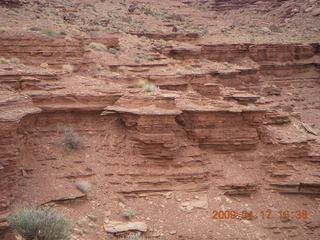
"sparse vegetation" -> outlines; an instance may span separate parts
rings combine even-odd
[[[75,150],[80,148],[83,147],[84,143],[84,138],[79,136],[78,135],[78,134],[71,129],[69,128],[64,128],[63,132],[64,142],[64,146],[67,151]]]
[[[2,57],[0,59],[0,64],[8,64],[8,60]]]
[[[67,31],[65,30],[61,30],[60,29],[59,34],[64,36],[67,35]]]
[[[136,88],[144,88],[142,87],[146,84],[147,80],[141,79],[136,80],[133,84],[133,87]]]
[[[10,227],[14,230],[26,240],[33,240],[36,238],[39,240],[55,240],[67,238],[71,229],[71,222],[62,215],[57,213],[55,209],[51,208],[24,208],[11,215],[7,218]]]
[[[28,30],[33,31],[41,31],[41,28],[36,26],[33,26]]]
[[[109,52],[114,55],[117,55],[118,54],[118,50],[114,48],[109,48]]]
[[[193,70],[193,67],[189,65],[188,65],[184,67],[186,68],[185,69],[189,70]]]
[[[91,186],[90,182],[86,181],[79,181],[75,183],[75,186],[78,187],[76,188],[82,192],[82,193],[87,194],[91,191]]]
[[[141,8],[141,11],[146,15],[156,16],[155,15],[157,14],[150,8],[145,7]]]
[[[153,92],[159,90],[159,89],[154,83],[148,82],[143,86],[144,91],[149,92]]]
[[[10,61],[10,63],[17,64],[19,64],[20,63],[20,59],[16,58],[11,58]]]
[[[72,73],[74,70],[74,66],[69,64],[66,64],[62,66],[62,69],[70,73]]]
[[[86,4],[86,7],[90,7],[93,8],[96,7],[92,4]]]
[[[129,220],[133,218],[135,215],[135,211],[134,213],[133,209],[129,208],[126,208],[122,210],[122,215],[125,219]]]
[[[104,44],[95,42],[91,42],[89,45],[90,48],[96,50],[101,51],[105,51],[107,49],[105,45]]]
[[[140,57],[136,56],[134,60],[136,63],[140,63],[141,59],[140,61]]]
[[[41,33],[42,33],[48,36],[53,37],[56,35],[56,32],[52,29],[48,27],[46,28],[41,28]]]
[[[104,70],[104,67],[102,65],[98,64],[97,66],[97,70],[100,71]]]
[[[155,84],[143,79],[138,79],[140,80],[136,80],[133,84],[133,87],[136,88],[142,88],[147,92],[151,92],[159,90],[159,89]]]

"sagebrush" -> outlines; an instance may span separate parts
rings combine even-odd
[[[82,137],[81,137],[74,131],[70,128],[64,128],[63,131],[64,142],[64,146],[67,151],[75,150],[80,148],[84,146],[84,141],[86,140]]]
[[[122,215],[125,219],[129,220],[133,218],[135,215],[135,213],[133,209],[129,208],[126,208],[122,210]]]
[[[91,191],[91,186],[90,182],[86,181],[79,181],[75,183],[75,185],[82,193],[87,194]]]
[[[68,237],[70,233],[72,225],[70,221],[61,214],[58,214],[55,209],[51,208],[24,208],[9,216],[7,219],[10,227],[14,230],[26,240],[34,240],[35,238],[39,240],[57,240],[64,239]]]

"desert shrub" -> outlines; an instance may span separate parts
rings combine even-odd
[[[135,88],[143,88],[143,87],[146,83],[148,81],[141,79],[134,81],[133,86]]]
[[[135,212],[130,208],[126,208],[122,210],[122,215],[125,219],[129,220],[131,219],[135,216]]]
[[[61,35],[65,35],[63,36],[67,35],[67,31],[62,29],[62,30],[59,31],[60,36]]]
[[[134,60],[136,63],[140,63],[141,59],[140,57],[135,57]]]
[[[101,51],[105,51],[107,49],[105,45],[104,44],[95,42],[91,42],[89,45],[90,48],[96,50]]]
[[[16,58],[11,58],[10,61],[10,63],[19,64],[20,63],[20,59]]]
[[[147,80],[139,79],[140,80],[136,80],[133,84],[133,87],[136,88],[141,88],[145,90],[143,91],[150,92],[151,92],[159,90],[159,89],[155,84],[148,81]]]
[[[32,31],[41,31],[41,28],[36,26],[32,26],[32,28],[31,26],[29,30]]]
[[[71,129],[69,128],[64,128],[63,130],[64,142],[64,146],[67,151],[69,151],[81,148],[84,144],[84,138],[79,136],[78,135],[78,134]]]
[[[144,7],[141,9],[144,14],[147,15],[155,16],[157,14],[150,8]]]
[[[2,57],[0,59],[0,64],[8,64],[8,60]]]
[[[56,213],[56,210],[52,208],[24,208],[11,215],[7,218],[10,227],[13,229],[26,240],[33,240],[35,237],[39,240],[55,240],[62,239],[68,237],[69,233],[71,229],[71,222],[62,215]]]
[[[56,33],[53,29],[49,28],[41,28],[41,33],[42,33],[48,36],[53,37],[57,34]]]
[[[118,54],[118,50],[114,48],[109,48],[109,52],[114,55],[117,55]]]
[[[86,181],[79,181],[75,183],[75,186],[78,187],[76,188],[82,192],[82,193],[87,194],[91,191],[91,186],[90,182]]]
[[[158,90],[158,88],[154,83],[148,82],[145,84],[144,84],[143,88],[145,92],[153,92]]]
[[[62,69],[70,73],[74,71],[74,66],[69,64],[66,64],[62,66]]]

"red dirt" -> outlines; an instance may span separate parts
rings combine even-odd
[[[19,5],[16,0],[0,7],[0,59],[0,90],[0,239],[16,239],[9,230],[5,219],[8,214],[26,205],[51,206],[65,212],[75,223],[72,239],[86,240],[115,239],[126,236],[129,232],[114,234],[105,232],[104,224],[113,221],[127,222],[120,213],[123,209],[132,208],[136,214],[129,222],[146,222],[148,230],[141,235],[147,239],[220,239],[320,239],[320,233],[320,136],[320,21],[316,11],[320,6],[319,1],[191,1],[40,1]],[[67,127],[85,139],[83,148],[70,151],[65,150],[63,131]],[[148,92],[135,86],[137,80],[149,81],[157,86],[156,91]],[[92,189],[87,196],[74,187],[79,180],[91,182]],[[231,210],[240,216],[232,219],[214,219],[216,211],[221,214]],[[106,49],[98,52],[88,46],[93,42],[104,44]],[[241,219],[242,211],[254,211],[253,219]],[[290,219],[281,219],[279,211],[290,211]],[[48,36],[33,27],[46,28]],[[92,215],[97,217],[96,222],[87,218]],[[72,65],[72,71],[65,65]]]

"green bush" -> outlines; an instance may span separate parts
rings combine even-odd
[[[68,237],[71,229],[71,222],[62,215],[58,214],[55,209],[51,208],[24,208],[11,215],[7,218],[10,227],[13,229],[26,240],[34,240],[35,237],[39,240],[57,240],[63,239]]]

